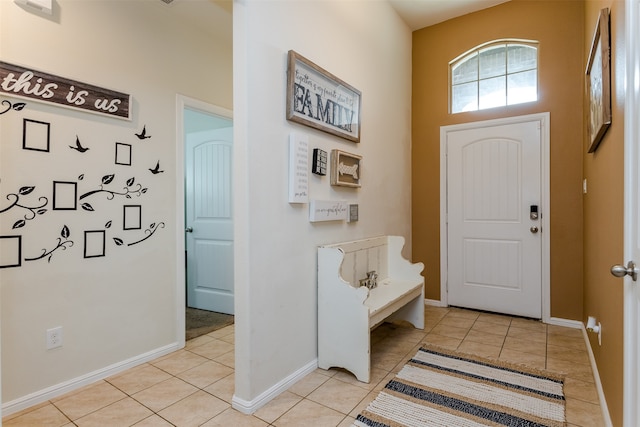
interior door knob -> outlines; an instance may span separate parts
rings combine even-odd
[[[534,234],[538,232],[539,230],[537,226],[533,226],[531,227],[530,228],[530,232]]]
[[[611,267],[611,274],[617,277],[624,277],[625,275],[629,275],[633,281],[637,281],[637,272],[636,265],[633,261],[629,261],[626,267],[622,265],[615,265]]]
[[[193,228],[191,227],[187,227],[186,229],[185,227],[185,232],[191,233],[193,232]]]

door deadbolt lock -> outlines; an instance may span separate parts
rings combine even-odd
[[[533,220],[538,220],[539,216],[538,209],[538,205],[530,205],[530,219]]]

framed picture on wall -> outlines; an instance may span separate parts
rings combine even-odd
[[[586,70],[586,93],[589,107],[588,120],[588,153],[594,153],[612,122],[611,101],[611,86],[610,53],[609,8],[604,8],[600,12],[594,35]]]
[[[331,151],[331,185],[353,187],[361,187],[361,156],[335,149]]]
[[[360,142],[360,122],[361,92],[337,77],[312,62],[291,49],[288,54],[286,113],[287,120],[299,123],[340,137],[357,143]]]

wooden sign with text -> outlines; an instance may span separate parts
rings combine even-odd
[[[0,94],[50,103],[94,113],[130,120],[130,113],[131,96],[123,93],[45,73],[0,61]]]

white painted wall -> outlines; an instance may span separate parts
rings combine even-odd
[[[411,32],[385,1],[270,1],[247,0],[234,2],[234,107],[236,250],[236,408],[252,411],[287,378],[313,363],[317,359],[316,249],[318,245],[386,234],[404,235],[410,244],[410,118],[411,92]],[[361,143],[357,144],[285,120],[286,69],[287,53],[291,48],[358,89],[362,92]],[[305,133],[309,139],[309,148],[340,149],[363,156],[361,189],[331,188],[328,176],[320,177],[310,174],[310,195],[311,199],[344,200],[359,204],[360,218],[359,222],[308,223],[308,204],[287,204],[288,160],[288,139],[291,132]]]
[[[127,248],[113,246],[111,238],[122,234],[122,201],[95,198],[95,212],[47,212],[21,229],[25,257],[52,245],[66,224],[76,245],[55,254],[51,261],[24,263],[23,267],[0,269],[3,406],[13,408],[61,385],[179,343],[183,331],[175,330],[180,299],[176,285],[176,187],[181,177],[170,169],[175,155],[176,92],[230,109],[234,104],[236,251],[236,397],[250,406],[292,374],[316,361],[316,245],[383,234],[410,235],[410,137],[411,33],[385,1],[234,1],[234,61],[232,74],[230,48],[211,41],[210,36],[170,15],[163,3],[153,0],[118,2],[57,0],[51,19],[32,14],[8,0],[0,0],[0,54],[1,60],[133,94],[133,122],[126,122],[33,102],[25,110],[0,117],[0,201],[23,185],[32,185],[51,199],[52,180],[78,180],[82,192],[95,188],[103,174],[116,173],[118,181],[134,177],[150,189],[141,199],[144,224],[161,220],[167,225],[147,242]],[[292,48],[362,91],[362,143],[355,144],[285,120],[286,52]],[[331,188],[328,178],[309,177],[311,198],[345,200],[360,204],[359,223],[308,223],[308,206],[287,204],[288,137],[291,131],[307,133],[311,148],[340,149],[362,155],[362,189]],[[23,116],[52,123],[52,149],[49,154],[22,151],[20,141]],[[107,257],[83,259],[82,230],[102,228],[109,219]],[[135,146],[133,167],[113,165],[113,145],[116,140]],[[48,352],[43,348],[46,328],[64,326],[64,348]],[[79,132],[90,145],[92,157],[79,157],[67,146]],[[0,235],[13,235],[14,212],[0,214]],[[131,138],[144,124],[153,137],[146,145]],[[166,171],[153,177],[146,172],[159,158]],[[235,83],[232,103],[230,79]]]
[[[0,269],[1,299],[2,396],[5,415],[20,406],[98,376],[103,372],[149,354],[176,349],[185,333],[176,326],[182,303],[177,281],[176,183],[183,179],[175,171],[176,93],[232,109],[232,52],[229,40],[217,41],[208,33],[178,17],[160,1],[54,1],[55,13],[49,18],[34,14],[8,0],[0,0],[0,58],[6,62],[132,94],[133,121],[128,122],[30,101],[24,110],[0,115],[0,211],[8,204],[6,196],[24,186],[36,186],[32,194],[22,199],[29,204],[41,196],[48,197],[48,211],[16,230],[11,227],[25,213],[15,208],[0,215],[0,235],[22,235],[24,257],[35,256],[55,246],[64,224],[70,229],[73,246],[55,252],[51,260],[24,262],[21,267]],[[107,199],[103,194],[88,198],[95,211],[51,211],[53,180],[77,182],[79,194],[99,187],[102,176],[114,173],[112,189],[121,190],[130,177],[149,190],[139,197]],[[30,118],[51,123],[51,148],[49,153],[22,150],[22,118]],[[85,259],[83,255],[83,231],[106,230],[106,257]],[[123,204],[142,204],[142,230],[123,230]],[[114,145],[116,141],[133,145],[133,166],[114,165]],[[49,352],[45,348],[45,329],[63,326],[64,347]],[[114,236],[129,242],[143,236],[151,223],[165,223],[148,241],[130,247],[114,245]],[[83,155],[68,148],[77,134],[91,150]],[[145,125],[152,138],[140,142],[133,135]],[[159,160],[165,172],[154,176],[147,170]]]

